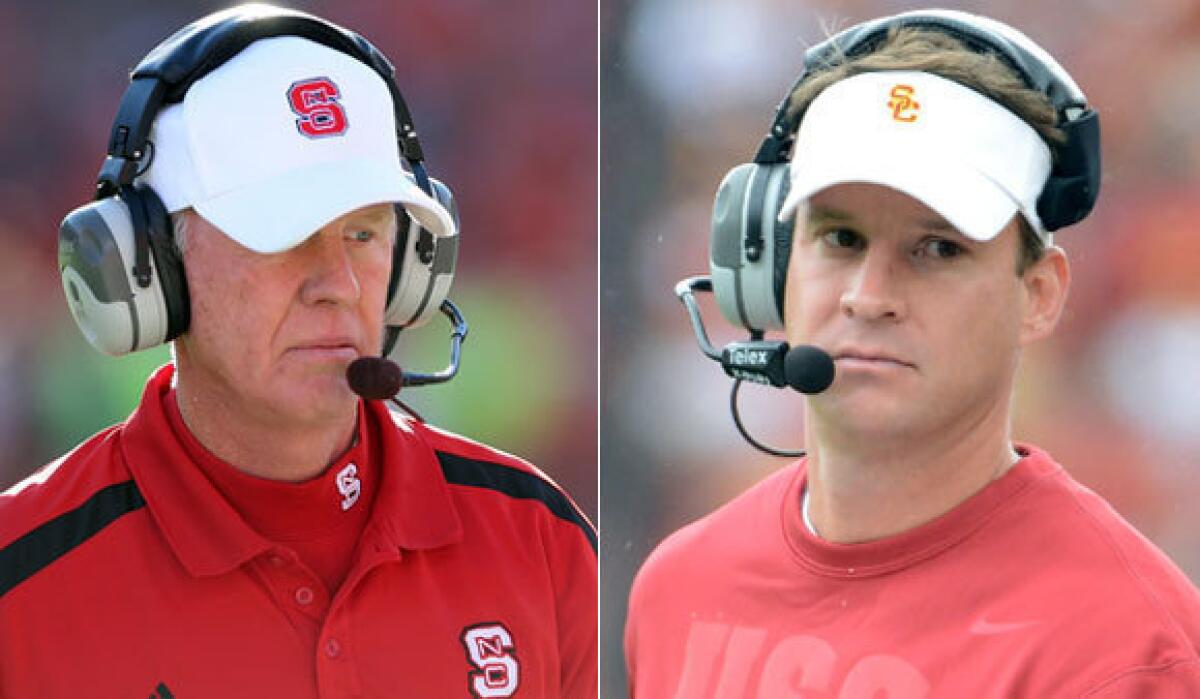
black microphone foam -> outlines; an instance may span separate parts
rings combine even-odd
[[[365,356],[352,361],[347,368],[346,377],[351,390],[361,397],[370,400],[384,400],[395,396],[402,386],[402,371],[397,364],[383,357]]]
[[[827,389],[833,382],[835,375],[835,366],[831,356],[819,348],[809,345],[800,345],[789,348],[784,360],[784,371],[787,384],[796,390],[806,394],[817,394]]]

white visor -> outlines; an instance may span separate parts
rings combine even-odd
[[[450,212],[410,181],[402,168],[392,98],[382,76],[356,58],[300,37],[286,36],[258,40],[190,87],[181,103],[168,106],[157,115],[150,136],[153,160],[140,180],[154,189],[170,213],[190,207],[238,243],[259,253],[277,253],[294,247],[337,217],[368,204],[399,203],[425,228],[440,237],[457,234]]]
[[[882,185],[907,194],[939,214],[964,235],[978,241],[992,240],[1019,211],[1043,239],[1047,235],[1037,213],[1037,202],[1051,170],[1051,151],[1032,126],[984,95],[945,78],[921,71],[866,72],[842,80],[825,89],[810,105],[799,126],[790,167],[790,188],[779,218],[789,218],[811,195],[836,184],[858,182]]]

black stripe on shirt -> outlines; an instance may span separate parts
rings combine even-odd
[[[597,550],[597,535],[591,526],[565,495],[551,484],[536,475],[499,464],[471,459],[460,455],[437,451],[437,455],[445,478],[450,484],[487,488],[518,499],[534,499],[540,501],[556,516],[579,527],[587,538],[593,550]]]
[[[134,481],[130,480],[105,487],[97,492],[80,506],[60,515],[22,536],[0,550],[0,597],[4,594],[86,541],[123,515],[141,508],[146,504]]]

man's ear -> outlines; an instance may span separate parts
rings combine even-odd
[[[1029,345],[1050,335],[1058,324],[1068,295],[1071,275],[1068,261],[1065,252],[1057,246],[1049,246],[1040,260],[1027,268],[1021,278],[1024,289],[1020,342],[1022,346]]]

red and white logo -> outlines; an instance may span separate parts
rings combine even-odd
[[[519,665],[515,653],[515,646],[510,632],[500,623],[491,622],[464,628],[461,639],[467,651],[468,660],[477,669],[468,673],[468,687],[473,697],[481,698],[511,697],[519,687]]]
[[[318,77],[295,82],[289,87],[287,95],[291,110],[298,115],[296,126],[300,133],[311,138],[342,135],[348,128],[347,116],[339,100],[341,96],[340,90],[333,81],[325,77]]]
[[[343,511],[347,510],[357,502],[361,493],[361,481],[357,476],[357,468],[354,463],[350,463],[335,475],[336,485],[339,492],[343,497],[341,504]]]

